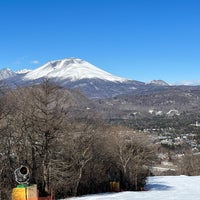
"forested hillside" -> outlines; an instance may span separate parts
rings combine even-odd
[[[110,183],[115,182],[120,183],[120,190],[140,190],[144,187],[146,178],[148,174],[148,166],[151,166],[155,159],[154,148],[147,135],[122,126],[112,126],[103,121],[93,107],[95,105],[79,93],[64,89],[45,81],[43,84],[30,87],[23,87],[12,90],[2,89],[0,101],[1,108],[0,119],[0,169],[1,169],[0,196],[3,199],[10,199],[11,193],[11,189],[17,185],[14,179],[14,170],[23,164],[30,169],[30,184],[36,183],[41,196],[47,195],[52,191],[56,199],[60,198],[98,192],[107,192],[111,190]]]

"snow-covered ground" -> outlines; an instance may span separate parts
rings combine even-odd
[[[126,192],[105,194],[91,195],[83,197],[75,198],[69,198],[69,200],[199,200],[200,198],[200,176],[167,176],[156,176],[154,177],[149,177],[147,187],[146,186],[147,191],[141,192]]]

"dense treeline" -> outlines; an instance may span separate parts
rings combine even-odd
[[[88,109],[84,109],[80,108],[70,91],[60,88],[45,81],[43,84],[32,87],[19,88],[1,95],[0,104],[1,108],[0,113],[0,193],[0,199],[10,199],[11,193],[11,189],[16,186],[13,173],[15,169],[21,165],[25,165],[29,167],[31,174],[31,183],[36,183],[41,195],[46,196],[52,191],[56,198],[63,198],[69,196],[75,196],[84,194],[111,191],[110,185],[114,182],[119,184],[120,190],[142,190],[148,173],[148,168],[152,163],[154,159],[154,150],[151,143],[148,138],[144,133],[134,131],[124,127],[107,125],[93,113]],[[74,109],[80,116],[74,116]]]
[[[144,117],[136,116],[132,119],[110,119],[110,123],[114,124],[118,124],[130,127],[130,128],[139,129],[137,130],[150,129],[166,129],[170,127],[174,129],[175,129],[177,134],[182,134],[188,132],[196,133],[195,127],[193,126],[192,128],[191,124],[194,124],[197,120],[199,123],[200,119],[200,115],[198,114],[193,113],[189,112],[188,113],[184,112],[177,116],[170,116],[164,115],[152,116]]]

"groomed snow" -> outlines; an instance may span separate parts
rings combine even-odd
[[[148,191],[140,192],[125,192],[105,194],[91,195],[83,197],[75,198],[69,198],[69,200],[123,200],[199,200],[200,198],[200,176],[157,176],[155,177],[149,177],[148,182],[146,189]]]

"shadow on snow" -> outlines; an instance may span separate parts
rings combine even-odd
[[[162,184],[147,184],[149,185],[145,188],[148,190],[154,190],[161,191],[168,190],[173,189],[171,188],[173,187]]]

